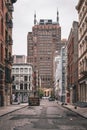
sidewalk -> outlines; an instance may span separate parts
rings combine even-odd
[[[0,107],[0,117],[1,117],[7,114],[15,111],[23,108],[29,105],[27,104],[29,103],[24,103],[22,104],[17,105],[13,105],[2,107]]]
[[[70,104],[66,104],[68,105],[62,105],[64,107],[70,110],[75,112],[79,115],[87,119],[87,107],[77,107],[75,110],[75,106]],[[61,105],[63,103],[58,102],[58,104],[60,104]]]

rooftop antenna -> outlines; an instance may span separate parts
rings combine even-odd
[[[59,26],[59,12],[57,8],[57,23]]]
[[[36,12],[35,10],[34,17],[34,25],[36,25]]]

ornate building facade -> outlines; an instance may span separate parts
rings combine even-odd
[[[19,103],[26,102],[28,102],[28,97],[33,90],[33,67],[28,63],[26,63],[26,56],[22,55],[13,55],[13,59],[12,72],[12,98],[13,102],[15,101]]]
[[[78,4],[76,8],[78,12],[79,18],[78,33],[79,33],[78,46],[78,80],[79,84],[78,88],[79,92],[79,101],[83,102],[87,102],[87,0],[79,0]]]

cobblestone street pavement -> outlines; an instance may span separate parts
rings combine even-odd
[[[20,109],[16,111],[15,111],[4,116],[0,117],[0,130],[49,130],[47,129],[52,130],[87,130],[87,120],[84,118],[83,118],[76,113],[75,113],[72,111],[70,111],[60,105],[59,105],[55,102],[50,102],[47,100],[42,100],[40,106],[27,106],[22,108],[24,109]]]

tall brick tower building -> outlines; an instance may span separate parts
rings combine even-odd
[[[28,32],[27,41],[27,61],[33,65],[35,71],[37,71],[38,69],[39,76],[41,80],[41,87],[43,88],[44,92],[44,96],[48,96],[52,94],[53,90],[53,61],[55,53],[55,51],[58,51],[60,54],[61,42],[61,28],[59,24],[59,20],[58,11],[57,12],[57,20],[58,21],[54,22],[50,19],[40,19],[39,24],[36,19],[36,13],[34,16],[34,25],[32,29],[32,32]]]
[[[11,75],[12,59],[12,30],[13,26],[12,17],[12,12],[14,11],[13,4],[17,1],[15,0],[0,0],[0,106],[6,106],[10,104],[11,102]]]

